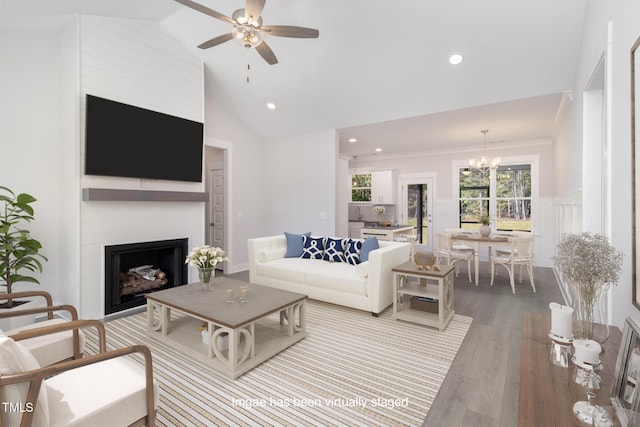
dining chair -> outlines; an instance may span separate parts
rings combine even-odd
[[[54,305],[51,295],[45,291],[27,291],[8,294],[0,294],[0,300],[32,298],[43,298],[46,306],[26,309],[16,308],[0,312],[0,319],[46,314],[46,319],[8,330],[0,330],[6,336],[13,337],[22,332],[37,329],[45,331],[35,334],[21,342],[33,355],[41,366],[45,366],[65,360],[76,359],[82,357],[85,345],[85,337],[82,329],[71,329],[53,333],[47,332],[46,328],[71,321],[78,320],[77,310],[71,305]]]
[[[503,233],[509,237],[516,237],[529,238],[535,241],[534,236],[532,232],[522,231],[509,231]],[[506,256],[511,252],[511,244],[506,246],[498,246],[495,248],[496,254],[500,254]],[[519,265],[519,274],[521,278],[523,265]],[[535,264],[534,254],[532,251],[532,264]]]
[[[436,253],[437,263],[442,264],[444,259],[444,264],[454,266],[456,275],[456,278],[459,274],[459,267],[458,263],[466,261],[469,281],[470,283],[472,282],[471,273],[471,261],[473,257],[473,251],[471,247],[469,250],[462,250],[454,248],[449,233],[436,233]]]
[[[522,283],[522,268],[526,267],[529,275],[530,283],[534,293],[536,292],[533,271],[533,255],[534,239],[531,237],[511,237],[509,240],[509,248],[496,249],[496,253],[491,257],[490,262],[491,281],[489,285],[493,286],[496,265],[502,265],[508,272],[510,280],[510,284],[513,294],[515,294],[515,283],[514,278],[517,266],[519,269],[519,283]]]
[[[473,248],[470,246],[460,242],[454,242],[453,241],[452,246],[455,250],[462,251],[473,251]],[[450,235],[467,233],[471,232],[462,228],[445,228],[444,232]]]
[[[128,426],[154,426],[158,399],[158,388],[153,379],[152,358],[150,350],[145,345],[136,345],[107,351],[104,325],[99,320],[77,320],[49,327],[53,333],[88,327],[97,328],[99,352],[76,360],[72,360],[41,367],[28,349],[20,343],[22,339],[0,336],[0,390],[3,402],[10,402],[0,410],[1,425],[14,426],[91,426],[95,427]],[[25,337],[30,337],[41,332],[36,329],[19,333]],[[128,355],[141,356],[142,365]]]

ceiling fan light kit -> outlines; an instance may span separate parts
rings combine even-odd
[[[247,48],[255,48],[262,58],[271,65],[276,64],[278,60],[272,50],[264,40],[264,35],[294,38],[319,38],[319,30],[303,27],[281,25],[263,26],[261,14],[265,4],[265,0],[246,0],[245,8],[234,11],[231,18],[225,15],[191,0],[174,0],[177,2],[192,9],[233,25],[231,33],[222,35],[201,43],[198,47],[202,49],[207,49],[218,45],[235,38],[241,45]]]
[[[242,25],[233,28],[232,33],[234,37],[240,44],[246,48],[255,48],[263,42],[263,37],[262,33],[253,27],[249,25]]]

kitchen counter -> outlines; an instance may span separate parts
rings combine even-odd
[[[378,240],[382,240],[393,241],[401,235],[411,234],[415,234],[415,227],[410,225],[382,226],[378,224],[366,224],[361,230],[361,238],[374,237],[378,238]]]

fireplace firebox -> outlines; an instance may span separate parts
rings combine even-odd
[[[145,242],[106,246],[104,254],[105,258],[105,315],[111,314],[146,304],[145,294],[152,292],[186,284],[188,277],[188,266],[184,262],[188,252],[188,238],[179,239]]]

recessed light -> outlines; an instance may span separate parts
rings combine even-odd
[[[381,152],[382,150],[382,148],[376,148],[375,151],[377,152]]]
[[[275,110],[276,109],[276,105],[272,102],[268,102],[266,105],[267,108],[271,110]]]
[[[459,65],[463,60],[463,58],[461,54],[452,54],[449,58],[449,63],[452,65]]]
[[[348,142],[353,143],[357,142],[357,138],[349,138]]]

